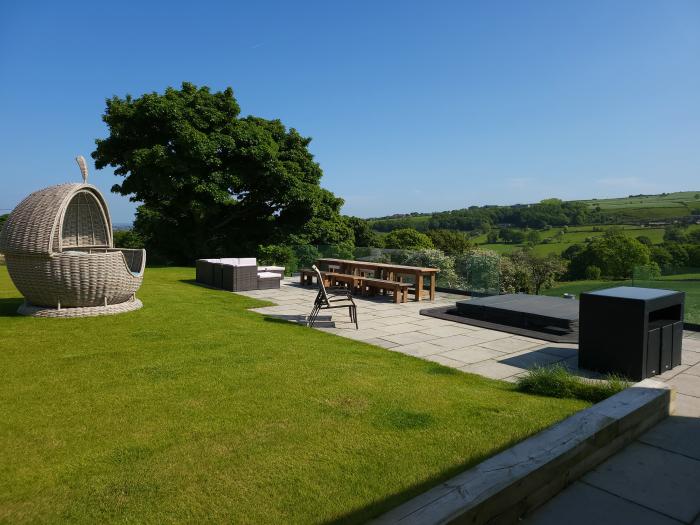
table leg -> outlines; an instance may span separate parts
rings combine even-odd
[[[420,301],[422,300],[423,278],[421,273],[416,273],[415,278],[416,283],[415,284],[416,291],[415,292],[415,299],[416,301]]]
[[[431,273],[430,278],[430,300],[433,301],[435,300],[436,277],[436,273]]]

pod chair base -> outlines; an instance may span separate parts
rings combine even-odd
[[[139,299],[135,299],[112,305],[88,307],[60,308],[62,309],[48,307],[36,306],[28,303],[24,303],[18,308],[17,312],[21,315],[45,318],[68,318],[89,317],[120,314],[140,309],[143,305]]]

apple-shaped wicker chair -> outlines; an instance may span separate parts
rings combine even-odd
[[[25,298],[25,302],[18,310],[19,314],[43,317],[79,317],[114,314],[138,309],[143,305],[134,295],[142,283],[146,257],[145,250],[114,248],[111,219],[104,197],[96,187],[87,183],[87,170],[83,157],[77,157],[83,176],[83,183],[63,184],[46,188],[33,193],[26,198],[12,211],[0,233],[0,252],[4,253],[9,274],[15,285]]]

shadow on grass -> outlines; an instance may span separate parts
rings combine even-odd
[[[265,314],[264,320],[268,322],[280,324],[295,324],[301,326],[308,326],[307,315],[303,314],[286,315],[282,314]],[[332,321],[332,316],[319,316],[314,324],[314,328],[336,328],[335,322]]]
[[[4,298],[0,300],[0,317],[8,317],[19,316],[17,310],[23,302],[23,298]]]
[[[179,279],[178,282],[179,282],[192,285],[199,287],[216,290],[220,290],[220,288],[219,288],[199,282],[194,279]]]
[[[451,467],[422,482],[363,507],[355,510],[336,519],[324,522],[329,525],[364,523],[385,513],[419,495],[437,486],[447,480],[467,470],[516,444],[520,440],[514,440],[489,453],[479,455],[471,460]]]

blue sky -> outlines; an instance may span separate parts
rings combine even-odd
[[[486,2],[109,2],[0,2],[0,209],[12,208],[25,194],[47,185],[80,178],[73,156],[93,152],[95,139],[107,133],[101,118],[106,97],[163,90],[184,80],[218,89],[231,85],[244,113],[279,119],[313,139],[311,149],[324,171],[323,185],[346,199],[344,212],[361,216],[458,208],[474,205],[530,202],[553,196],[569,199],[700,189],[700,1],[674,1]],[[109,195],[114,222],[131,221],[134,205],[121,196]],[[107,169],[92,173],[91,181],[107,192],[117,178]]]

